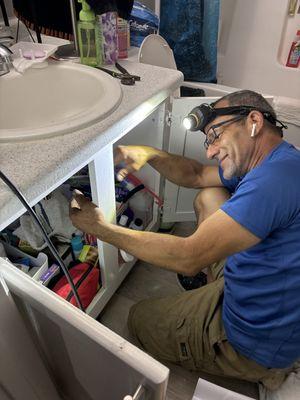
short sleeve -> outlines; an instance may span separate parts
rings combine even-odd
[[[263,169],[258,172],[248,173],[244,179],[240,183],[236,191],[231,198],[222,205],[221,209],[230,216],[237,222],[261,239],[265,238],[276,229],[285,225],[293,212],[293,207],[290,196],[289,190],[286,189],[288,184],[281,176],[274,171]]]

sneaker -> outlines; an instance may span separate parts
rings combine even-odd
[[[203,272],[201,271],[193,277],[187,276],[185,276],[181,274],[177,274],[177,280],[179,285],[182,290],[186,291],[196,289],[201,287],[207,284],[207,275]]]

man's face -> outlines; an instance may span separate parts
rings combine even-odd
[[[214,130],[218,137],[214,142],[207,147],[207,157],[210,159],[217,159],[222,169],[225,179],[230,179],[235,176],[242,176],[247,172],[252,152],[252,144],[246,129],[245,121],[243,118],[242,120],[228,123],[214,129]],[[230,120],[236,116],[233,115],[220,116],[215,119],[205,127],[205,134],[210,133],[215,125]],[[220,102],[216,107],[227,107],[230,105],[226,102]]]

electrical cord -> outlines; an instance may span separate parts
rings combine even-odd
[[[11,190],[18,198],[30,214],[40,229],[43,237],[54,257],[57,261],[60,267],[64,273],[68,282],[70,286],[79,308],[81,311],[85,312],[77,291],[68,270],[63,261],[59,255],[55,247],[48,236],[38,217],[35,212],[32,208],[28,203],[24,196],[16,187],[7,177],[0,169],[0,177]]]

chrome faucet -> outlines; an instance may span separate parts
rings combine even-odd
[[[0,43],[0,76],[7,74],[10,70],[10,68],[12,65],[12,52],[8,47],[3,44]]]

